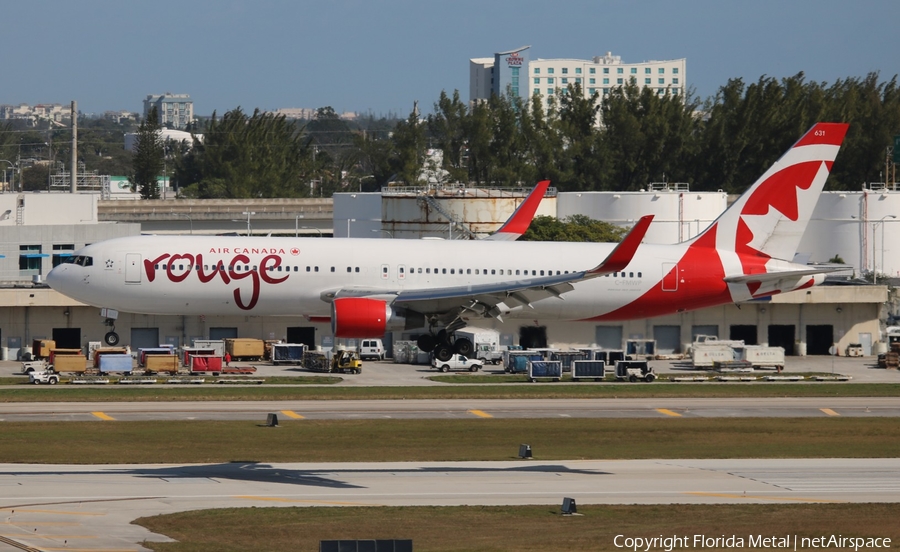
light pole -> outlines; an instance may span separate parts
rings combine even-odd
[[[299,219],[304,218],[304,215],[300,214],[302,215],[296,215],[295,218],[295,237],[299,237]]]
[[[250,217],[251,215],[255,215],[257,213],[250,211],[246,211],[241,213],[247,216],[247,235],[250,236],[251,234],[251,226]]]
[[[324,236],[323,235],[320,229],[313,227],[308,226],[304,226],[299,228],[306,229],[310,229],[314,230],[318,233],[318,237],[320,238]]]
[[[356,219],[354,218],[348,218],[347,221],[347,236],[349,239],[350,235],[350,223],[352,222],[356,222]]]
[[[364,175],[366,176],[362,176],[358,179],[359,185],[359,192],[362,192],[362,184],[363,180],[370,178],[374,178],[374,175]]]
[[[894,219],[898,218],[894,215],[891,214],[881,217],[878,222],[881,224],[881,259],[882,269],[884,269],[884,231],[885,219],[889,218]],[[877,284],[877,270],[874,266],[874,258],[873,260],[873,284]],[[874,226],[873,228],[873,235],[874,233]],[[873,258],[874,256],[874,250],[873,252]]]
[[[383,232],[387,234],[391,240],[393,237],[392,232],[386,230],[380,229],[372,229],[371,232],[375,233],[379,233]]]
[[[174,213],[173,211],[172,215],[177,216],[185,217],[189,220],[190,226],[190,234],[192,235],[193,233],[192,218],[188,215],[184,213]]]

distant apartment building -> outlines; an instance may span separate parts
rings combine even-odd
[[[152,108],[156,107],[158,115],[158,121],[161,126],[174,129],[185,129],[194,119],[193,103],[189,94],[176,94],[166,93],[161,95],[148,95],[144,101],[143,117],[147,118]]]
[[[310,108],[280,108],[270,112],[279,116],[283,116],[287,119],[312,120],[317,116],[318,109]],[[337,115],[342,120],[350,121],[355,120],[358,116],[358,114],[354,112],[343,112]]]
[[[0,119],[12,119],[27,120],[32,126],[38,121],[51,121],[59,123],[71,121],[71,109],[69,105],[53,104],[37,104],[33,106],[26,104],[21,104],[17,105],[0,105]]]
[[[608,95],[610,90],[631,83],[642,89],[648,88],[660,95],[684,95],[686,88],[686,59],[659,61],[647,61],[636,63],[623,63],[621,57],[608,52],[603,56],[596,56],[589,60],[569,59],[537,59],[529,61],[527,52],[530,46],[516,50],[495,54],[494,58],[480,58],[470,59],[470,101],[486,100],[491,94],[508,93],[525,99],[536,95],[541,97],[545,105],[555,103],[557,97],[568,92],[569,85],[578,84],[585,96],[597,95],[601,97]]]

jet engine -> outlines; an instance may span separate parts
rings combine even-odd
[[[381,337],[385,332],[407,330],[423,327],[425,323],[424,316],[420,313],[413,312],[402,309],[395,309],[384,300],[364,298],[337,298],[332,303],[332,330],[335,337],[348,338]]]

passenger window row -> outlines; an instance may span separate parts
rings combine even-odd
[[[414,268],[409,268],[409,274],[423,274],[462,275],[476,275],[537,276],[554,276],[554,270],[520,269],[494,269]],[[202,265],[205,271],[211,270],[216,271],[220,269],[238,272],[245,271],[258,270],[258,266],[242,265],[237,265],[225,267],[220,265]],[[604,275],[607,277],[620,278],[642,278],[642,272],[627,272],[622,271]],[[277,272],[299,272],[302,267],[296,266],[271,266],[267,270]],[[69,262],[86,266],[91,266],[91,257],[72,257]],[[162,264],[153,266],[158,270],[185,270],[185,265],[172,265]],[[305,272],[319,272],[319,266],[305,266]],[[349,267],[345,268],[348,273],[360,273],[360,267]],[[188,270],[200,270],[200,265],[193,266],[187,264]],[[568,270],[564,271],[556,270],[555,275],[570,274]],[[398,268],[401,275],[405,274],[404,266]],[[387,267],[382,267],[383,275],[388,273]],[[335,267],[331,267],[330,271],[335,273]]]

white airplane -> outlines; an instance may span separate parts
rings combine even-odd
[[[646,318],[753,299],[813,286],[824,281],[824,273],[838,268],[809,266],[791,262],[849,125],[839,123],[817,123],[714,222],[698,236],[674,245],[641,244],[653,216],[642,217],[621,243],[516,242],[502,239],[463,241],[212,236],[143,236],[118,238],[86,246],[47,275],[50,287],[82,303],[126,312],[174,315],[304,315],[312,321],[330,321],[335,337],[379,337],[386,332],[422,329],[418,347],[444,359],[455,353],[470,354],[472,345],[467,339],[454,340],[454,332],[479,318],[507,318],[606,321]],[[113,330],[106,337],[107,343],[119,341]]]

